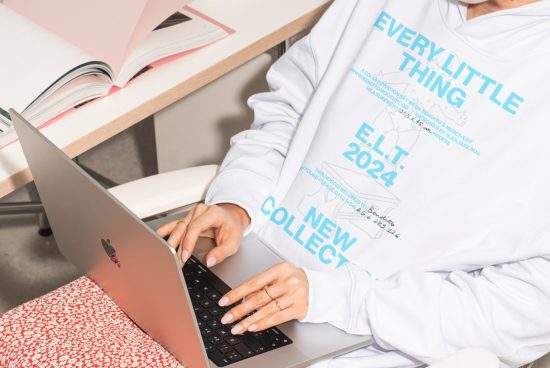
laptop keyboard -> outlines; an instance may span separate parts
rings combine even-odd
[[[274,327],[257,333],[247,333],[240,335],[231,335],[230,330],[239,320],[225,326],[221,322],[222,316],[234,306],[220,307],[218,303],[219,299],[232,289],[192,255],[183,268],[184,276],[192,302],[208,357],[218,366],[222,367],[278,348],[292,343],[291,339],[282,333],[279,329]]]

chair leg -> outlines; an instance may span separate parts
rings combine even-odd
[[[39,212],[37,212],[37,220],[39,229],[38,230],[38,234],[43,237],[51,236],[53,233],[51,228],[46,214],[43,209]],[[34,182],[32,182],[26,186],[27,191],[30,197],[31,201],[35,202],[39,202],[40,198]]]
[[[38,234],[43,237],[47,237],[52,235],[54,233],[53,232],[49,223],[49,221],[44,211],[36,216],[38,216],[38,223],[39,227]]]
[[[39,194],[33,181],[25,186],[30,198],[30,202],[4,203],[0,203],[0,215],[37,214],[38,230],[38,235],[45,237],[51,236],[53,233],[48,219],[40,200]],[[86,166],[79,163],[77,158],[75,158],[75,162],[81,166],[89,175],[99,182],[99,184],[106,188],[117,186],[117,183]]]
[[[38,233],[42,236],[49,236],[53,234],[42,204],[40,201],[36,188],[33,183],[26,186],[26,189],[32,201],[24,202],[18,202],[0,203],[0,216],[7,216],[27,214],[36,214],[39,227]]]

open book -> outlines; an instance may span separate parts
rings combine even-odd
[[[50,120],[65,111],[83,103],[108,94],[115,87],[123,87],[132,79],[149,68],[150,64],[170,56],[196,49],[216,41],[229,34],[228,29],[207,19],[188,7],[183,7],[185,0],[95,0],[91,2],[60,0],[37,1],[31,0],[5,0],[5,5],[0,4],[0,43],[2,50],[0,73],[0,148],[15,137],[6,110],[13,107],[36,126]],[[61,15],[51,11],[45,4],[52,7],[52,3],[75,4],[92,4],[93,9],[66,9]],[[101,11],[101,6],[106,6],[109,12]],[[116,23],[112,17],[121,18]],[[63,18],[72,18],[70,23]]]

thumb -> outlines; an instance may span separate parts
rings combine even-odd
[[[212,267],[216,264],[220,263],[228,257],[234,255],[238,251],[240,244],[240,237],[234,236],[229,239],[220,240],[216,240],[217,246],[212,249],[206,256],[206,263],[207,267]]]

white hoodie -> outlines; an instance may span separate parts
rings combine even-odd
[[[465,7],[451,0],[336,0],[313,30],[273,65],[267,77],[272,91],[252,96],[249,103],[256,113],[252,128],[233,137],[231,148],[207,196],[207,204],[229,202],[242,206],[251,215],[253,231],[291,262],[305,269],[310,285],[309,312],[304,322],[328,322],[352,334],[372,334],[380,348],[399,351],[410,362],[432,363],[465,346],[484,347],[496,353],[509,367],[532,361],[550,350],[550,179],[548,142],[550,129],[550,1],[542,1],[511,10],[500,11],[465,21]],[[334,366],[370,367],[368,350],[332,360]],[[393,366],[407,365],[397,357]]]

